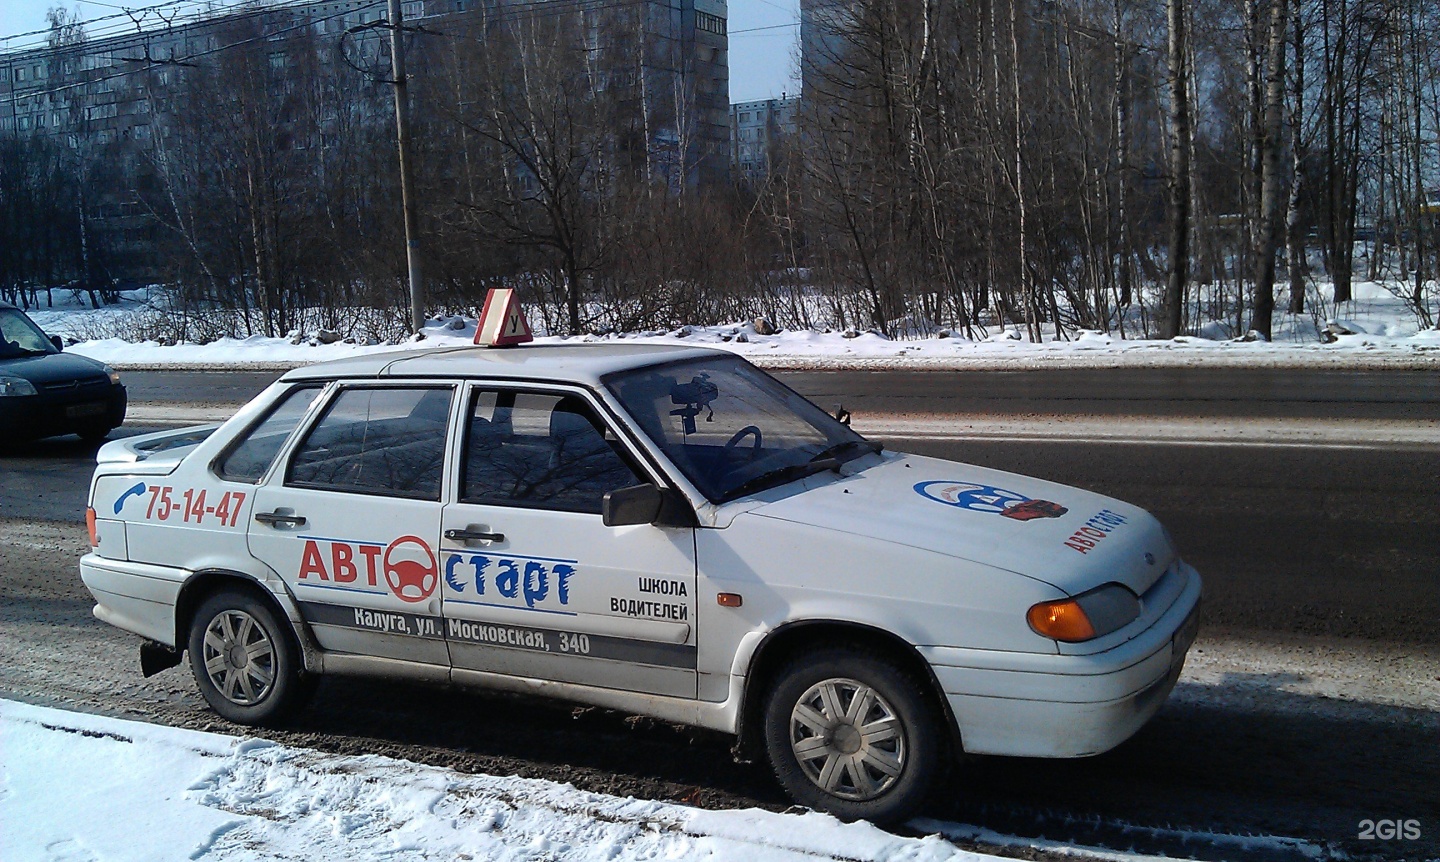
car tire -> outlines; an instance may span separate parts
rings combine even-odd
[[[82,441],[93,444],[103,442],[114,428],[110,426],[103,425],[81,428],[76,432]]]
[[[767,752],[776,777],[790,796],[801,804],[848,821],[865,819],[881,825],[903,820],[917,811],[944,770],[946,746],[938,711],[927,694],[925,682],[883,654],[855,649],[833,649],[804,654],[791,662],[780,672],[764,706],[764,729]]]
[[[202,602],[193,616],[188,643],[190,665],[200,691],[213,710],[232,722],[249,725],[274,724],[287,716],[303,702],[314,686],[301,677],[299,651],[288,623],[280,618],[269,604],[246,592],[226,589],[214,593]]]

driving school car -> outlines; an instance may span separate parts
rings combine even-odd
[[[766,753],[780,782],[797,801],[844,817],[890,821],[912,812],[959,753],[1079,758],[1109,750],[1139,730],[1169,695],[1195,634],[1201,583],[1155,519],[1137,507],[1081,490],[971,465],[884,451],[741,358],[705,349],[603,345],[440,349],[332,362],[289,372],[223,425],[125,438],[101,449],[88,503],[93,548],[79,566],[99,618],[143,637],[142,666],[147,675],[188,659],[202,694],[218,714],[245,725],[277,721],[300,703],[319,674],[381,675],[547,695],[736,734],[742,753]]]

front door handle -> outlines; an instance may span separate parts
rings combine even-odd
[[[505,535],[501,533],[484,531],[480,529],[453,529],[445,530],[443,534],[445,539],[457,542],[462,542],[467,545],[480,542],[505,542]],[[470,525],[474,527],[479,525]]]
[[[297,527],[306,526],[307,518],[292,513],[288,513],[282,510],[277,510],[269,513],[263,512],[255,513],[254,519],[258,522],[274,527],[280,525],[285,525]]]

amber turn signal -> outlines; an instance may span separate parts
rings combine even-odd
[[[1039,634],[1059,641],[1074,642],[1089,640],[1096,636],[1095,630],[1087,615],[1075,599],[1039,603],[1030,608],[1027,614],[1029,625]]]
[[[86,513],[86,522],[89,541],[92,548],[99,546],[99,539],[97,534],[96,513],[93,508],[87,508]]]
[[[738,594],[721,592],[717,594],[717,602],[720,606],[725,607],[737,608],[742,606],[743,602],[742,596]]]

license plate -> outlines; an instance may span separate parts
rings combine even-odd
[[[70,418],[77,418],[95,416],[105,413],[108,405],[98,402],[73,405],[66,407],[66,416]]]
[[[1191,613],[1189,618],[1183,624],[1174,637],[1174,644],[1177,652],[1188,649],[1195,639],[1198,632],[1200,617],[1198,605]]]

